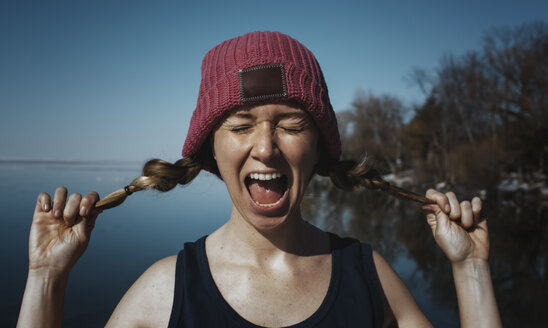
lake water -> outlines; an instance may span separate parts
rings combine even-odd
[[[99,218],[88,249],[71,273],[65,299],[63,327],[102,327],[124,293],[149,265],[164,257],[177,253],[186,241],[193,241],[213,231],[227,220],[230,213],[231,203],[223,183],[213,175],[201,173],[199,177],[188,186],[166,193],[147,191],[134,194],[120,207],[106,211]],[[458,327],[458,313],[450,266],[432,242],[431,233],[416,205],[367,191],[350,193],[309,191],[306,196],[303,212],[309,221],[321,227],[343,235],[353,236],[370,243],[385,256],[409,287],[423,311],[437,327]],[[0,241],[0,259],[4,269],[0,271],[0,327],[15,326],[26,279],[27,269],[28,233],[37,194],[41,191],[52,193],[58,185],[65,185],[70,192],[86,193],[94,189],[102,196],[127,184],[140,172],[140,164],[106,163],[102,164],[24,163],[0,163],[0,197],[2,205],[1,221],[3,237]],[[491,263],[500,309],[507,326],[516,326],[541,327],[546,320],[547,273],[545,269],[548,262],[546,203],[516,204],[496,200],[488,210],[490,217],[499,217],[495,224],[490,221],[492,250]]]

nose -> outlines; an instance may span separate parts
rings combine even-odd
[[[278,155],[279,151],[276,141],[275,130],[269,122],[263,122],[256,127],[256,132],[252,136],[253,140],[253,147],[251,152],[251,156],[256,159],[262,162],[267,163]]]

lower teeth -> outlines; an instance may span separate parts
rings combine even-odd
[[[272,207],[278,205],[281,201],[281,197],[279,200],[274,203],[268,204],[264,204],[260,203],[257,201],[255,201],[256,204],[261,207],[265,207],[267,208]]]

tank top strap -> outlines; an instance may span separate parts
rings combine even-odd
[[[373,259],[371,246],[352,238],[342,238],[329,232],[332,254],[332,275],[329,289],[322,305],[311,317],[291,327],[293,328],[326,327],[382,327],[384,316],[379,282]],[[176,267],[173,305],[168,327],[258,327],[240,317],[224,300],[215,285],[210,273],[205,252],[205,236],[192,243],[185,243],[185,248],[178,254]]]
[[[364,277],[370,289],[370,293],[371,303],[373,307],[375,323],[375,326],[380,327],[384,324],[384,311],[381,290],[380,281],[378,276],[373,258],[372,248],[369,244],[365,243],[361,243],[361,247],[362,263],[365,273]]]
[[[328,232],[330,238],[333,251],[341,253],[341,261],[344,263],[342,269],[342,275],[344,279],[341,284],[339,302],[344,302],[343,299],[355,299],[354,303],[348,305],[348,307],[356,307],[355,311],[359,312],[361,315],[366,314],[362,318],[364,321],[363,326],[374,327],[382,327],[384,320],[384,313],[380,283],[373,259],[372,248],[369,244],[361,242],[359,240],[349,237],[341,237],[335,234]],[[353,326],[355,322],[347,324]],[[368,325],[364,324],[367,320]],[[355,294],[357,290],[359,295]]]
[[[205,238],[208,236],[204,236],[194,242],[188,242],[184,244],[184,248],[177,255],[175,275],[174,294],[171,316],[168,324],[168,328],[184,327],[183,316],[184,308],[189,305],[185,303],[185,284],[189,281],[199,281],[199,271],[200,262],[197,257],[197,246],[201,244],[205,244]],[[190,271],[189,268],[193,268]]]

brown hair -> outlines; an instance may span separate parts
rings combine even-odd
[[[204,165],[205,161],[210,161],[208,154],[201,152],[195,156],[189,156],[172,163],[159,159],[151,159],[144,165],[141,176],[137,177],[127,186],[108,195],[96,204],[96,208],[106,209],[115,207],[123,203],[126,198],[134,192],[149,189],[155,189],[164,192],[171,190],[178,184],[184,185],[190,183],[199,173]],[[327,168],[316,169],[317,173],[324,176],[329,176],[335,186],[346,191],[352,191],[361,187],[388,192],[396,196],[422,203],[430,203],[431,201],[424,197],[392,185],[383,179],[377,171],[365,159],[359,162],[352,160],[342,160],[328,164]]]
[[[171,190],[178,184],[185,185],[194,179],[199,173],[201,169],[201,164],[193,157],[186,157],[172,163],[159,159],[153,159],[148,161],[144,166],[141,175],[135,179],[123,189],[116,190],[105,197],[96,203],[96,208],[106,209],[115,207],[123,203],[126,198],[134,192],[149,189],[155,189],[164,192]]]

